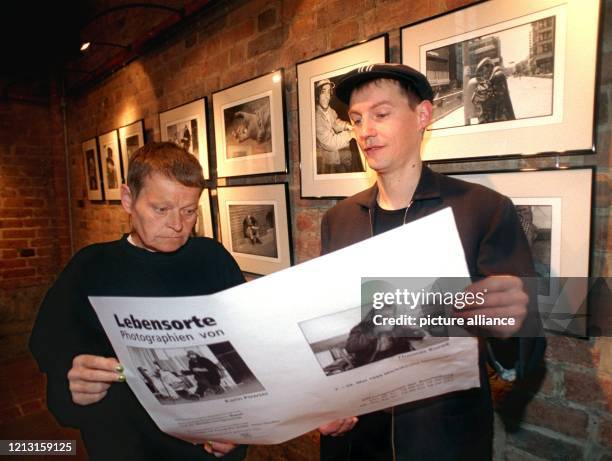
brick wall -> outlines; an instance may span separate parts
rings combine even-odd
[[[390,60],[399,62],[399,27],[472,2],[444,0],[385,0],[355,0],[347,9],[346,2],[331,0],[274,1],[252,0],[221,3],[217,10],[185,28],[172,38],[113,75],[86,93],[68,101],[68,135],[74,235],[76,249],[93,242],[115,239],[129,229],[129,223],[119,204],[110,202],[94,203],[87,201],[80,142],[143,117],[149,139],[160,140],[158,112],[204,96],[210,97],[212,92],[281,67],[285,67],[287,106],[290,183],[294,252],[299,263],[319,254],[319,227],[321,216],[334,202],[330,200],[304,200],[299,197],[299,157],[295,63],[384,32],[390,32]],[[505,415],[496,420],[496,459],[612,459],[612,420],[609,407],[612,390],[612,345],[608,339],[583,340],[558,337],[551,339],[546,361],[538,377],[516,393],[515,402],[528,402],[522,415]],[[597,155],[569,159],[572,164],[597,164],[597,191],[595,203],[592,263],[594,275],[610,276],[612,242],[609,237],[609,170],[611,156],[612,40],[611,35],[612,0],[602,2],[605,14],[603,43],[600,48],[601,72],[598,83],[599,109],[597,116]],[[279,447],[257,448],[250,453],[251,459],[317,459],[316,435],[311,434]],[[489,161],[478,164],[480,169],[528,166],[549,166],[555,159],[533,159],[528,161]],[[286,179],[282,175],[251,179],[229,179],[230,185]],[[7,240],[29,242],[40,237],[3,233],[2,244]],[[14,175],[25,179],[17,187],[24,187],[38,170]],[[436,168],[449,170],[470,169],[474,164],[467,163]],[[5,148],[6,158],[21,159],[10,146]],[[20,222],[13,230],[31,230]],[[9,248],[9,255],[17,262],[21,258]],[[39,160],[34,154],[28,168]],[[18,264],[14,270],[32,267]],[[14,132],[16,128],[7,126],[6,131]],[[23,273],[20,280],[30,276]]]
[[[65,157],[63,146],[63,131],[57,98],[53,97],[48,105],[43,105],[14,101],[0,103],[0,358],[6,358],[24,353],[32,322],[41,299],[49,285],[70,256]]]

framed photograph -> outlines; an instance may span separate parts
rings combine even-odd
[[[101,166],[102,172],[104,193],[106,200],[120,200],[121,172],[121,164],[119,146],[118,134],[117,130],[113,130],[98,137],[98,141],[100,150]]]
[[[590,234],[593,168],[551,170],[512,172],[499,172],[452,175],[457,178],[484,185],[511,198],[515,206],[524,231],[530,244],[538,279],[538,298],[541,316],[546,329],[578,336],[586,336],[586,315],[579,311],[586,297],[588,289]]]
[[[196,235],[214,238],[214,228],[212,218],[210,192],[208,188],[204,188],[200,197],[198,209],[198,216],[195,231]]]
[[[161,141],[171,141],[183,147],[199,159],[202,166],[205,179],[209,179],[208,143],[207,139],[206,122],[206,113],[207,101],[205,97],[203,98],[160,113],[159,115],[160,121]]]
[[[375,178],[356,142],[348,115],[348,107],[335,96],[334,89],[337,83],[347,73],[354,68],[371,64],[386,62],[388,35],[382,36],[308,61],[297,63],[301,183],[301,197],[344,197],[352,195],[370,186]]]
[[[121,156],[123,176],[123,182],[126,183],[128,170],[129,160],[134,151],[145,145],[144,132],[144,120],[140,120],[129,125],[119,128],[119,136],[121,151]]]
[[[265,275],[291,266],[292,260],[288,206],[288,188],[287,183],[278,184],[226,187],[217,188],[221,234],[221,241],[236,260],[242,271]]]
[[[84,177],[87,189],[87,196],[89,200],[104,200],[104,194],[99,163],[99,159],[98,146],[95,137],[82,143],[82,150],[84,162]]]
[[[599,6],[599,0],[492,0],[401,29],[402,62],[419,70],[427,76],[434,90],[434,108],[433,121],[425,135],[422,158],[429,161],[510,155],[526,155],[594,151],[593,130]]]
[[[225,177],[272,173],[283,173],[287,171],[284,117],[283,84],[284,86],[283,70],[281,69],[212,94],[217,165],[218,177]]]

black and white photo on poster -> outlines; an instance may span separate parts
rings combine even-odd
[[[555,15],[511,27],[501,24],[497,31],[426,51],[426,74],[435,92],[432,130],[438,129],[549,116],[553,114],[553,90],[555,83]]]
[[[333,375],[357,368],[377,361],[403,354],[409,353],[449,340],[445,337],[433,336],[423,328],[404,326],[376,325],[373,318],[377,314],[394,317],[398,315],[396,306],[386,306],[380,310],[371,309],[362,319],[362,308],[358,307],[311,319],[300,322],[299,326],[311,349],[323,371],[328,376]]]
[[[229,218],[230,223],[232,251],[234,252],[270,258],[278,258],[278,250],[276,232],[276,224],[275,207],[273,203],[260,203],[258,204],[228,204]]]
[[[198,122],[196,118],[190,118],[192,119],[180,120],[167,125],[166,130],[167,139],[182,147],[198,158],[199,156],[198,129]]]
[[[179,348],[169,348],[157,349],[134,347],[127,347],[131,359],[137,369],[138,376],[143,382],[160,404],[167,405],[181,404],[239,396],[265,390],[229,341],[219,343]]]
[[[226,150],[226,159],[272,153],[272,132],[270,98],[269,95],[223,108],[223,114]]]
[[[313,87],[315,115],[316,149],[316,167],[318,175],[344,173],[362,173],[366,171],[365,160],[359,150],[349,118],[347,105],[337,98],[334,91],[336,84],[344,77],[344,73],[331,77],[314,80]]]

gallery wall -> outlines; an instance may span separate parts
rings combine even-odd
[[[289,181],[293,249],[296,264],[318,256],[320,250],[319,229],[321,217],[335,200],[300,199],[296,64],[385,32],[389,34],[390,62],[400,62],[400,27],[475,2],[447,0],[355,0],[348,9],[346,1],[300,0],[221,2],[220,6],[114,74],[67,101],[68,171],[64,170],[63,143],[59,103],[44,107],[12,105],[7,111],[24,116],[0,125],[0,167],[3,175],[10,172],[15,184],[2,183],[2,208],[33,210],[26,215],[48,220],[27,226],[2,215],[0,282],[2,286],[2,312],[4,329],[19,328],[19,316],[31,316],[45,288],[66,260],[69,245],[67,191],[61,188],[68,173],[74,250],[91,243],[116,239],[129,230],[129,221],[118,202],[87,200],[81,142],[143,118],[147,140],[161,140],[158,113],[201,97],[209,97],[209,121],[211,93],[273,70],[284,67],[289,165],[289,174],[226,180],[231,185]],[[545,459],[612,459],[612,342],[606,338],[581,339],[550,337],[546,361],[537,379],[523,390],[523,400],[530,400],[522,416],[509,421],[496,420],[496,456],[500,459],[526,459],[530,455]],[[435,165],[435,169],[446,172],[550,167],[558,165],[597,165],[592,227],[591,268],[593,276],[610,276],[611,265],[609,168],[612,154],[612,0],[604,0],[597,89],[596,132],[595,137],[596,153],[583,156],[504,160]],[[14,252],[19,248],[36,247],[38,237],[54,239],[46,249],[36,250],[37,265]],[[316,449],[316,436],[299,441],[292,449],[309,460]],[[28,125],[27,134],[38,133],[27,141],[14,135]],[[209,148],[214,153],[214,138],[209,131]],[[17,353],[19,345],[5,352],[7,356]],[[21,352],[28,333],[21,332]],[[18,189],[23,202],[14,202]],[[35,183],[47,186],[31,191]]]

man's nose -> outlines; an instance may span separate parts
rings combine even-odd
[[[181,231],[183,227],[183,223],[180,211],[178,210],[174,210],[168,214],[167,219],[167,226],[174,230],[174,231],[179,232]]]
[[[361,123],[358,129],[358,136],[363,139],[374,136],[375,134],[374,124],[365,117],[361,120]]]

